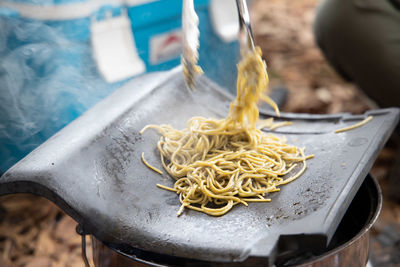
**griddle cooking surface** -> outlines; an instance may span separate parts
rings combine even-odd
[[[361,121],[364,117],[345,114],[323,116],[319,115],[283,114],[281,120],[293,120],[293,126],[280,128],[275,133],[285,135],[289,143],[306,148],[307,154],[315,153],[315,158],[307,161],[308,167],[305,173],[297,180],[281,188],[280,192],[268,195],[273,200],[269,203],[250,203],[248,207],[237,205],[227,214],[221,217],[213,217],[188,209],[178,218],[176,213],[180,206],[177,194],[156,188],[157,182],[171,187],[175,181],[167,175],[161,176],[147,168],[140,160],[143,151],[148,162],[162,169],[156,145],[159,135],[151,129],[142,136],[137,133],[147,124],[170,124],[177,128],[183,128],[190,117],[199,116],[222,118],[226,116],[232,98],[205,78],[199,79],[198,88],[195,92],[189,91],[184,84],[180,67],[171,71],[142,76],[129,83],[62,130],[10,169],[0,180],[0,194],[20,192],[28,192],[45,196],[57,204],[99,239],[112,244],[127,245],[144,250],[159,253],[210,261],[241,261],[249,257],[266,257],[272,262],[281,250],[295,250],[320,248],[328,242],[383,145],[395,127],[399,114],[399,109],[387,109],[367,112],[375,118],[363,127],[335,135],[334,130]]]

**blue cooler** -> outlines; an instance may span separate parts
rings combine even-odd
[[[170,69],[180,64],[180,57],[182,50],[181,13],[183,0],[120,0],[5,0],[0,3],[0,173],[5,171],[15,163],[63,127],[96,103],[134,77],[143,73]],[[232,22],[220,23],[224,16],[231,17],[235,11],[234,0],[195,0],[195,7],[200,20],[200,57],[199,64],[207,76],[231,92],[235,92],[236,74],[236,64],[238,57],[238,44],[232,36],[223,36],[228,30],[224,27]]]

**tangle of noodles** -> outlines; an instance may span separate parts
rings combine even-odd
[[[305,156],[303,149],[287,144],[284,138],[265,133],[255,127],[259,116],[257,105],[258,100],[262,99],[271,104],[279,115],[276,105],[270,98],[264,95],[267,88],[268,80],[265,64],[261,57],[261,51],[259,48],[245,57],[238,65],[237,98],[231,103],[229,115],[224,119],[209,119],[201,117],[193,117],[187,123],[186,129],[178,130],[169,125],[148,125],[141,132],[149,128],[156,128],[162,136],[157,145],[161,155],[161,161],[164,168],[176,181],[173,189],[163,185],[157,185],[161,188],[176,192],[182,205],[178,212],[178,216],[187,208],[211,215],[218,216],[225,214],[235,205],[240,203],[247,206],[249,202],[268,202],[267,193],[279,191],[279,186],[290,182],[299,177],[304,171],[306,167],[306,160],[312,156]],[[287,174],[291,177],[284,179]]]

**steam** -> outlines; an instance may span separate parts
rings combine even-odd
[[[114,84],[107,84],[99,75],[92,57],[88,37],[84,40],[78,36],[69,35],[62,27],[55,24],[50,26],[42,22],[9,17],[0,17],[0,158],[0,172],[3,172],[71,121],[100,100],[122,85],[122,83]],[[74,25],[77,30],[88,29],[88,21],[82,20],[80,25]]]
[[[63,127],[99,101],[121,86],[124,82],[109,84],[104,81],[99,74],[92,55],[89,37],[90,18],[86,18],[59,22],[46,22],[24,19],[12,14],[5,16],[0,14],[0,174],[5,171],[23,157]],[[200,42],[200,58],[199,65],[203,68],[205,75],[234,93],[237,69],[235,65],[238,58],[238,44],[235,42],[228,44],[221,43],[213,32],[205,14],[199,13],[201,29]]]

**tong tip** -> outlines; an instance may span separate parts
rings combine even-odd
[[[197,65],[185,59],[186,58],[182,56],[181,59],[181,63],[183,67],[183,73],[187,84],[191,90],[195,90],[195,82],[196,75],[200,75],[203,74],[203,71],[200,66]]]

